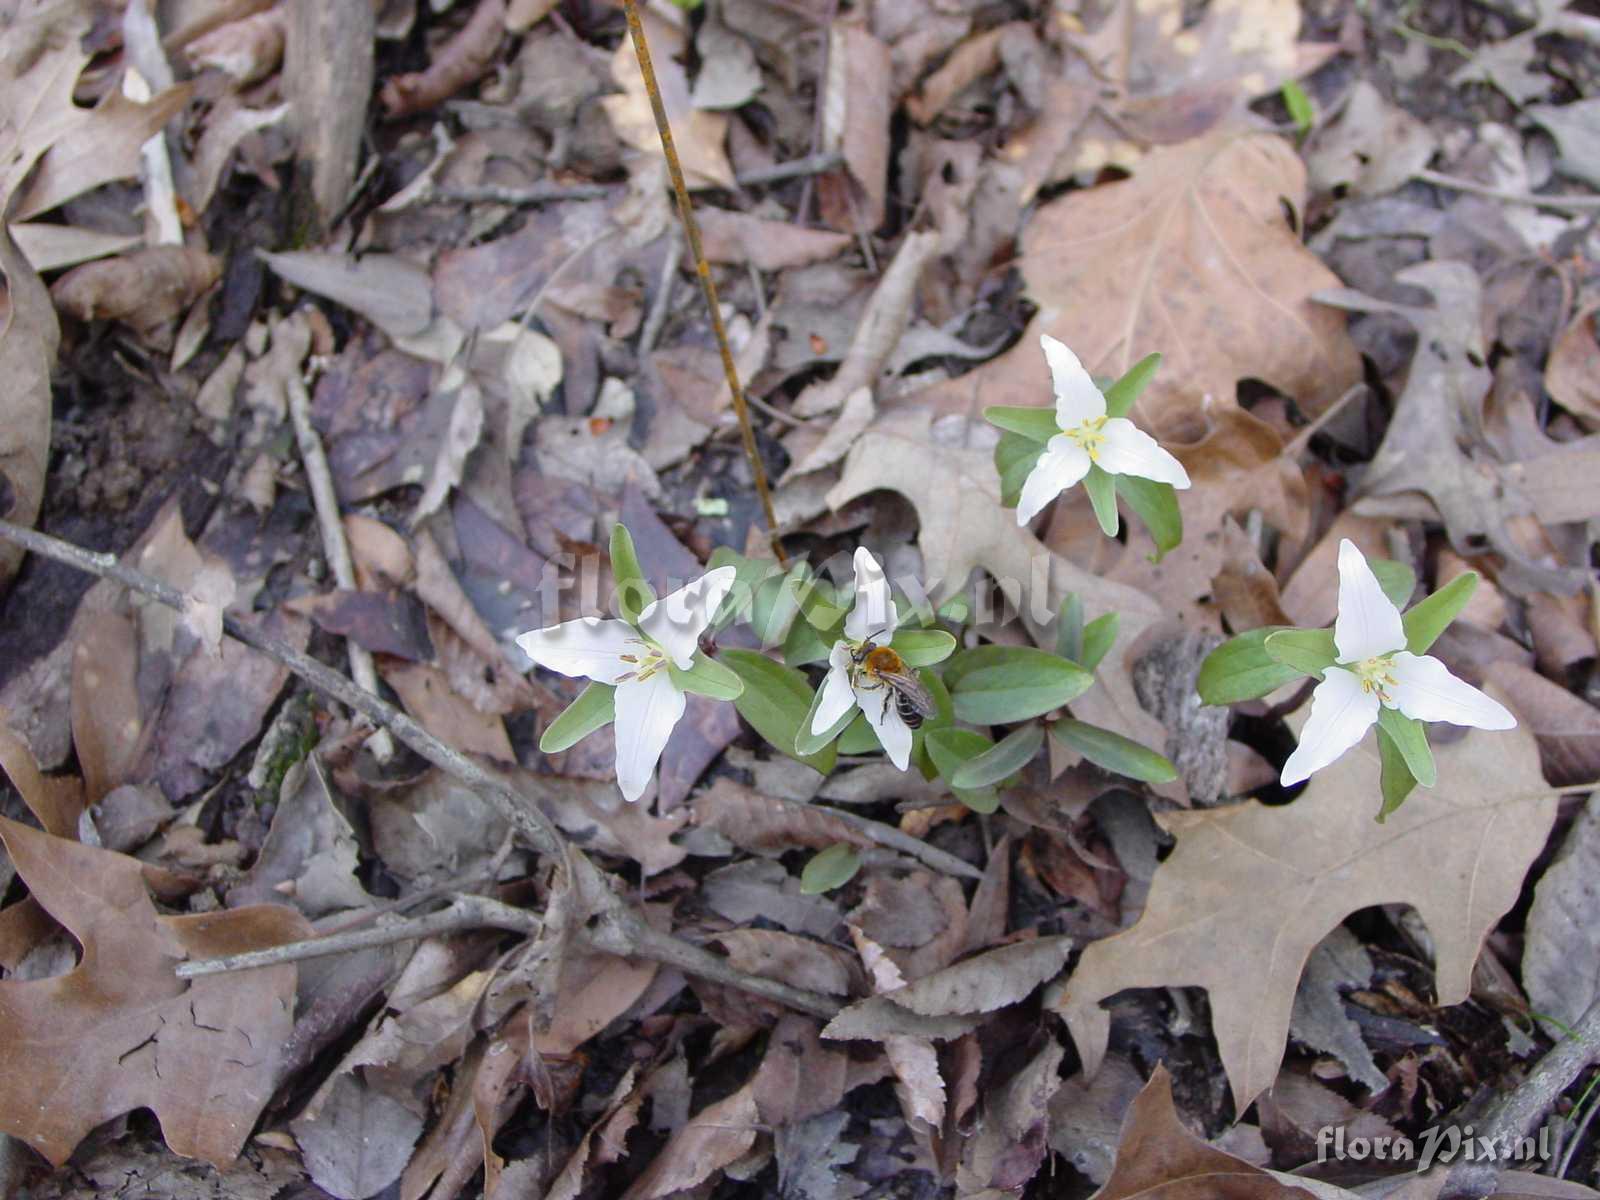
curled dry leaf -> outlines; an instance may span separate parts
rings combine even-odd
[[[488,73],[494,65],[506,36],[506,0],[480,0],[465,26],[436,53],[424,71],[396,76],[386,81],[380,93],[380,98],[390,119],[432,109]]]
[[[213,68],[228,76],[238,87],[264,79],[278,68],[283,56],[286,36],[286,16],[283,6],[274,6],[264,11],[220,26],[189,43],[183,54],[195,70]]]
[[[861,235],[871,234],[883,223],[888,176],[892,100],[890,94],[892,72],[888,48],[855,19],[836,19],[830,27],[826,77],[823,82],[821,150],[843,155],[844,168],[817,177],[818,204],[824,220],[834,228]]]
[[[942,1126],[946,1107],[945,1084],[940,1072],[937,1053],[931,1041],[924,1037],[896,1033],[883,1037],[884,1050],[897,1079],[902,1108],[913,1127],[935,1132]],[[849,932],[877,993],[884,994],[902,991],[905,982],[899,968],[883,949],[853,924]]]
[[[809,229],[791,222],[765,219],[748,214],[713,208],[704,208],[697,211],[705,256],[710,263],[751,264],[761,271],[773,271],[830,260],[851,244],[849,234]]]
[[[1592,305],[1580,311],[1558,337],[1551,351],[1545,374],[1545,384],[1553,399],[1592,429],[1600,424],[1600,324],[1597,320],[1600,305]]]
[[[87,263],[66,273],[51,288],[51,296],[60,311],[81,321],[110,320],[126,323],[143,339],[149,339],[162,326],[179,315],[221,278],[221,260],[205,251],[185,246],[158,246],[111,259]]]
[[[59,1165],[96,1125],[139,1107],[152,1108],[173,1151],[224,1167],[236,1157],[276,1085],[292,1021],[296,974],[293,963],[184,982],[173,971],[185,957],[204,958],[308,938],[314,931],[300,915],[283,906],[259,906],[197,916],[159,916],[145,889],[145,865],[135,859],[65,840],[0,818],[0,835],[36,900],[71,932],[83,948],[80,964],[65,975],[31,982],[0,982],[0,1011],[7,1033],[0,1055],[0,1127]]]
[[[8,305],[0,335],[0,377],[6,381],[0,396],[0,517],[23,526],[31,526],[40,513],[49,455],[52,403],[50,376],[59,338],[59,327],[49,294],[0,222],[0,269],[5,275]],[[0,589],[4,588],[22,560],[23,551],[13,543],[0,544]]]
[[[1438,786],[1417,789],[1383,824],[1375,821],[1379,792],[1377,751],[1370,740],[1316,775],[1292,805],[1270,809],[1252,801],[1222,809],[1158,814],[1160,824],[1177,837],[1177,848],[1156,870],[1144,913],[1132,929],[1089,945],[1053,1001],[1072,1033],[1088,1074],[1094,1074],[1106,1050],[1110,1019],[1100,1000],[1126,988],[1199,984],[1210,991],[1214,1030],[1239,1113],[1275,1079],[1284,1051],[1297,982],[1312,950],[1350,911],[1381,903],[1411,904],[1427,923],[1436,944],[1436,989],[1441,1004],[1458,1004],[1468,995],[1471,972],[1483,939],[1515,901],[1528,868],[1542,849],[1555,816],[1557,794],[1543,781],[1534,736],[1522,727],[1502,732],[1473,732],[1436,750]],[[1222,941],[1232,948],[1224,960],[1213,952]]]

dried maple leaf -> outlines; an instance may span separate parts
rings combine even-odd
[[[1233,398],[1239,379],[1258,378],[1292,397],[1307,412],[1318,413],[1361,378],[1360,360],[1339,316],[1312,303],[1312,295],[1339,282],[1305,246],[1285,216],[1285,204],[1298,213],[1305,198],[1305,168],[1288,143],[1274,136],[1217,134],[1150,153],[1127,180],[1078,191],[1040,208],[1023,235],[1021,263],[1029,294],[1041,308],[1038,321],[1013,349],[977,371],[938,387],[967,404],[1046,404],[1051,396],[1049,374],[1038,348],[1038,334],[1047,332],[1071,346],[1091,372],[1117,377],[1151,351],[1164,354],[1163,367],[1140,398],[1132,415],[1163,438],[1201,431],[1198,412],[1206,396]]]
[[[312,936],[313,930],[299,914],[283,906],[257,906],[195,916],[161,916],[146,891],[143,863],[131,858],[56,837],[2,818],[0,833],[34,899],[67,928],[83,947],[80,964],[67,974],[29,982],[0,981],[0,1023],[7,1030],[0,1056],[0,1126],[59,1166],[94,1126],[139,1107],[152,1108],[173,1151],[223,1167],[236,1157],[278,1081],[293,1014],[296,968],[288,964],[185,981],[173,974],[177,962],[260,948]]]
[[[1411,904],[1428,924],[1435,940],[1437,1002],[1451,1005],[1465,1000],[1481,941],[1516,900],[1525,874],[1544,845],[1554,819],[1557,795],[1543,780],[1535,738],[1524,728],[1492,733],[1476,732],[1437,748],[1438,786],[1418,790],[1382,825],[1374,820],[1380,792],[1377,752],[1370,741],[1316,775],[1294,804],[1270,808],[1253,801],[1221,809],[1157,814],[1157,820],[1177,838],[1177,847],[1156,871],[1144,913],[1132,928],[1089,946],[1053,1001],[1072,1033],[1089,1075],[1097,1069],[1107,1044],[1110,1015],[1099,1002],[1128,987],[1203,986],[1210,994],[1214,1030],[1239,1113],[1272,1083],[1283,1055],[1298,980],[1309,955],[1325,935],[1356,909],[1387,903]]]
[[[891,489],[911,500],[920,520],[919,541],[928,589],[941,600],[962,586],[975,569],[987,570],[1010,601],[1022,608],[1022,618],[1040,644],[1054,649],[1054,618],[1068,592],[1079,595],[1088,618],[1112,611],[1120,615],[1118,643],[1099,668],[1097,686],[1073,703],[1074,715],[1149,745],[1163,746],[1167,733],[1140,704],[1134,691],[1126,651],[1162,614],[1159,603],[1139,590],[1097,577],[1052,553],[999,504],[999,488],[991,457],[992,432],[952,417],[933,424],[926,409],[895,411],[864,432],[846,459],[842,477],[826,498],[835,510],[872,490]],[[1049,396],[1047,372],[1040,395]]]

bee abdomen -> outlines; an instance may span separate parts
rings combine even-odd
[[[896,692],[895,698],[897,711],[906,726],[913,731],[921,727],[924,721],[924,715],[909,696],[902,692]]]

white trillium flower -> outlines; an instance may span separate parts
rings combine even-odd
[[[913,738],[891,694],[884,688],[859,688],[852,681],[852,656],[868,641],[887,646],[897,627],[897,615],[888,580],[880,564],[866,548],[858,548],[854,556],[854,602],[844,621],[844,638],[835,643],[829,655],[829,668],[812,722],[811,733],[819,736],[839,721],[853,706],[860,708],[892,762],[902,771],[908,767]]]
[[[1016,513],[1019,525],[1027,525],[1057,494],[1081,481],[1095,464],[1111,475],[1135,475],[1185,489],[1191,484],[1183,464],[1126,418],[1108,416],[1104,396],[1072,350],[1048,334],[1040,339],[1052,376],[1056,402],[1056,424],[1062,431],[1048,440],[1045,451],[1023,484]]]
[[[1313,692],[1311,712],[1300,734],[1299,745],[1284,766],[1280,781],[1286,786],[1301,782],[1355,745],[1378,719],[1381,705],[1423,722],[1441,722],[1492,730],[1513,728],[1517,722],[1511,713],[1489,696],[1451,674],[1438,658],[1408,652],[1400,612],[1384,593],[1363,554],[1347,538],[1340,543],[1338,613],[1333,633],[1338,656]]]
[[[701,637],[738,575],[734,566],[723,566],[645,607],[636,622],[592,617],[581,618],[517,636],[516,642],[537,664],[570,677],[582,677],[615,686],[616,768],[619,787],[627,801],[637,801],[648,786],[669,737],[685,708],[685,695],[668,668],[690,669]]]

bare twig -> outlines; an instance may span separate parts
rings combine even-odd
[[[301,457],[318,520],[324,552],[338,588],[349,591],[356,589],[357,584],[331,473],[322,442],[312,422],[310,393],[301,379],[291,375],[286,381],[285,391]],[[379,693],[377,674],[371,652],[353,639],[346,638],[351,675],[357,685],[375,696]],[[366,744],[378,763],[387,763],[394,755],[393,739],[388,730],[380,726]]]
[[[1437,186],[1497,200],[1582,214],[1600,210],[1600,196],[1559,196],[1506,190],[1425,169],[1414,173],[1412,178]]]
[[[823,152],[808,155],[802,158],[776,163],[769,167],[752,169],[736,176],[736,182],[743,187],[763,186],[800,177],[807,177],[829,172],[843,165],[843,156],[837,152]]]
[[[765,520],[769,542],[778,564],[787,566],[766,474],[758,449],[749,410],[722,318],[715,284],[703,250],[698,226],[655,75],[636,0],[624,0],[627,23],[639,66],[648,94],[674,191],[688,249],[694,261],[743,438],[743,444]]]
[[[304,960],[476,928],[495,928],[537,935],[544,924],[538,914],[482,896],[458,895],[447,908],[424,916],[407,918],[378,926],[352,930],[227,956],[179,963],[175,970],[179,978],[192,978]]]
[[[825,810],[829,815],[854,827],[878,845],[904,853],[937,871],[973,879],[981,879],[983,874],[964,860],[946,852],[889,824],[872,820],[838,807],[829,807]]]
[[[1494,1146],[1512,1144],[1528,1134],[1585,1067],[1600,1057],[1600,1000],[1595,1000],[1585,1011],[1566,1036],[1542,1057],[1525,1079],[1497,1103],[1476,1133]],[[1492,1158],[1470,1159],[1453,1168],[1441,1194],[1444,1198],[1485,1196],[1493,1192],[1501,1167],[1502,1154]]]
[[[676,274],[682,259],[683,245],[680,237],[674,235],[669,238],[667,251],[658,281],[657,292],[640,334],[638,345],[638,353],[641,358],[652,351],[665,323],[676,281]]]
[[[310,685],[391,731],[400,742],[480,795],[508,822],[520,843],[561,863],[570,882],[592,896],[598,910],[590,917],[586,935],[593,945],[610,953],[640,957],[676,967],[696,976],[778,1001],[802,1011],[832,1017],[841,1006],[829,997],[742,972],[709,952],[650,927],[613,892],[593,864],[571,847],[535,799],[440,741],[403,712],[353,684],[349,679],[272,635],[225,612],[223,628],[232,637],[281,663]],[[178,588],[121,563],[114,555],[89,551],[45,534],[0,520],[0,536],[34,553],[119,583],[181,612],[188,600]]]

